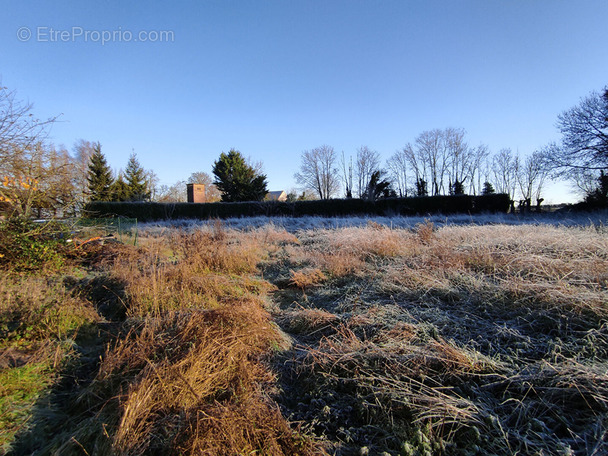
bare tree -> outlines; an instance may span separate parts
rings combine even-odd
[[[145,180],[147,185],[147,188],[150,194],[150,200],[156,202],[160,188],[160,180],[157,174],[153,170],[149,169],[144,172],[145,176]]]
[[[13,215],[25,217],[29,217],[35,204],[42,204],[49,174],[52,150],[44,145],[47,133],[47,129],[58,117],[41,120],[34,117],[32,111],[32,104],[22,102],[16,99],[15,92],[11,91],[4,87],[0,87],[0,199],[9,209]]]
[[[498,193],[503,193],[508,194],[511,200],[515,200],[515,194],[517,187],[517,178],[519,165],[519,161],[518,157],[513,155],[511,149],[504,148],[500,150],[493,158],[492,163],[492,167],[494,178],[494,182],[495,188]]]
[[[408,197],[408,184],[409,186],[408,177],[409,175],[408,170],[409,164],[408,155],[405,147],[404,149],[398,150],[387,160],[386,164],[389,174],[389,178],[393,185],[399,197]]]
[[[449,160],[448,151],[446,147],[445,135],[443,131],[438,129],[423,132],[415,139],[417,160],[425,165],[428,170],[428,180],[424,179],[431,184],[431,195],[436,195],[445,193],[444,181],[450,164]]]
[[[44,209],[48,215],[56,216],[75,215],[76,205],[75,203],[80,202],[80,198],[82,193],[81,189],[77,187],[75,179],[78,175],[75,161],[64,147],[56,148],[50,144],[47,153],[48,160],[47,167],[47,178],[41,184],[40,188],[44,196],[41,207],[37,207],[40,216]]]
[[[295,180],[306,188],[313,190],[318,194],[320,199],[328,199],[337,194],[340,188],[340,180],[338,172],[335,166],[336,162],[336,154],[332,146],[324,145],[311,150],[304,151],[301,157],[302,161],[299,172],[294,175]]]
[[[562,141],[558,144],[552,144],[543,151],[546,160],[558,174],[568,177],[573,170],[581,169],[598,171],[608,169],[608,86],[601,93],[593,92],[576,106],[564,112],[558,116],[557,126],[562,134]]]
[[[186,185],[186,181],[179,181],[174,184],[170,186],[166,185],[161,185],[158,190],[156,194],[156,201],[161,202],[169,203],[178,202],[186,202],[187,198]]]
[[[598,174],[596,170],[582,169],[571,169],[569,173],[569,178],[573,186],[573,190],[581,196],[589,195],[596,191],[598,187]]]
[[[352,156],[349,156],[349,159],[347,163],[343,150],[342,152],[341,161],[341,166],[342,178],[344,183],[345,191],[345,198],[352,198],[353,182],[353,169]]]
[[[10,156],[10,151],[11,147],[17,147],[25,148],[30,145],[46,140],[47,128],[57,120],[58,116],[45,119],[38,119],[33,116],[33,104],[22,102],[16,99],[16,95],[15,91],[11,91],[4,87],[0,87],[0,154],[3,159]]]
[[[481,192],[484,184],[490,180],[489,174],[490,172],[490,167],[488,161],[490,154],[489,148],[485,145],[481,144],[479,146],[470,150],[471,157],[469,165],[470,167],[468,173],[470,175],[469,186],[469,194],[476,195]]]
[[[449,190],[450,193],[464,193],[464,184],[467,180],[471,182],[471,168],[473,155],[472,151],[464,140],[465,134],[464,129],[446,128],[442,132],[443,147],[445,151],[443,158],[443,162],[448,172]]]
[[[221,193],[217,187],[213,184],[213,180],[211,176],[205,172],[199,171],[191,174],[186,183],[199,184],[205,185],[205,200],[208,202],[216,202],[221,200]],[[261,170],[261,162],[258,162],[259,168]]]
[[[355,175],[357,186],[357,197],[362,198],[366,192],[368,184],[374,172],[378,171],[380,166],[380,156],[378,152],[370,149],[366,146],[362,146],[357,151],[357,156],[355,166]]]
[[[562,135],[561,141],[547,145],[542,151],[543,159],[550,169],[554,177],[569,179],[574,185],[575,189],[589,197],[601,190],[602,183],[608,169],[608,85],[599,93],[594,91],[581,100],[579,104],[565,111],[558,116],[557,126]]]
[[[542,152],[534,152],[519,164],[517,171],[517,182],[519,186],[521,196],[525,205],[529,209],[534,198],[538,208],[542,200],[541,196],[545,180],[548,174],[548,169],[544,162]]]
[[[58,151],[53,147],[39,142],[26,144],[22,146],[10,146],[11,160],[2,163],[2,179],[0,183],[0,199],[9,209],[11,216],[22,217],[56,215],[60,211],[74,204],[73,163],[65,148]]]
[[[95,151],[95,147],[96,143],[82,139],[77,140],[72,147],[74,167],[74,181],[77,191],[77,202],[81,207],[89,200],[88,189],[88,182],[87,178],[89,171],[89,165],[92,157]]]
[[[419,196],[418,188],[421,182],[428,182],[429,180],[427,161],[419,154],[417,149],[414,149],[409,142],[402,150],[404,157],[409,164],[411,168],[414,172],[414,183],[413,187],[415,190],[415,194]]]

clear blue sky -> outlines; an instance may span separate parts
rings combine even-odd
[[[462,126],[471,145],[487,144],[493,152],[506,147],[525,155],[559,137],[554,125],[558,113],[578,103],[581,97],[608,84],[608,0],[349,1],[306,0],[292,1],[80,1],[0,1],[0,80],[3,85],[17,90],[19,97],[33,102],[37,116],[63,115],[52,131],[52,141],[70,148],[78,138],[99,142],[113,169],[124,167],[133,149],[144,167],[155,171],[163,183],[170,184],[188,177],[193,171],[210,171],[220,153],[236,147],[246,156],[263,161],[271,190],[293,188],[301,151],[325,144],[351,155],[363,144],[380,152],[385,159],[426,129]],[[170,32],[168,41],[139,41],[140,31],[153,38],[161,31]],[[557,193],[546,198],[556,202],[567,198]],[[103,33],[114,35],[102,45]]]

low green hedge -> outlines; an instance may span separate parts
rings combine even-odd
[[[85,214],[90,217],[100,217],[117,216],[135,218],[142,222],[157,220],[182,219],[199,219],[265,216],[323,216],[380,215],[419,215],[494,212],[507,212],[509,208],[509,197],[505,194],[490,194],[492,195],[473,196],[469,195],[382,199],[375,202],[357,199],[341,199],[289,202],[275,202],[199,203],[112,202],[91,202],[85,208]]]

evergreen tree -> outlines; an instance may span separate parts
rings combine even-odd
[[[381,198],[385,198],[392,197],[396,196],[395,192],[391,188],[391,183],[386,179],[382,179],[385,172],[378,170],[372,172],[370,179],[365,191],[362,196],[362,198],[367,200],[374,201]]]
[[[598,179],[598,184],[595,190],[591,192],[586,196],[585,201],[590,207],[595,208],[603,208],[608,207],[608,173],[604,173],[604,170],[600,170],[600,175]]]
[[[128,185],[125,181],[122,173],[119,173],[118,177],[113,183],[110,189],[110,201],[120,202],[129,200],[130,190]]]
[[[111,188],[113,183],[112,172],[108,165],[105,157],[101,151],[101,146],[98,141],[93,147],[93,151],[88,168],[87,179],[90,201],[108,201],[112,199],[111,192]]]
[[[465,193],[464,184],[464,180],[460,181],[461,180],[456,179],[454,183],[450,185],[450,195],[464,195]]]
[[[490,182],[487,181],[483,183],[482,195],[494,194],[495,192],[495,190],[493,186]]]
[[[267,193],[266,180],[266,176],[257,172],[254,168],[247,164],[240,152],[233,149],[231,149],[228,154],[221,153],[220,158],[214,163],[212,172],[215,176],[215,184],[222,194],[221,200],[225,202],[250,201],[261,201]]]
[[[428,196],[427,183],[424,179],[421,178],[416,181],[416,188],[415,195],[419,197]]]
[[[128,188],[127,200],[132,201],[140,201],[149,200],[151,193],[148,187],[148,180],[145,171],[138,161],[135,152],[130,157],[125,172],[125,177]]]

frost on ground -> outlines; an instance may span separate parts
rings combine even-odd
[[[269,456],[300,455],[499,455],[608,454],[608,239],[602,214],[578,220],[501,216],[401,219],[262,219],[182,223],[181,230],[166,224],[145,224],[133,243],[83,243],[69,252],[71,261],[56,278],[3,274],[0,284],[4,305],[3,343],[18,347],[28,338],[43,347],[69,348],[43,351],[57,379],[21,419],[11,419],[13,436],[3,437],[13,454],[264,454]],[[5,402],[9,411],[21,413],[23,401],[14,406]],[[65,365],[56,364],[62,352],[70,354]],[[12,382],[15,397],[24,382]],[[53,345],[62,332],[66,344]]]
[[[225,219],[220,222],[227,228],[239,230],[261,228],[271,224],[278,228],[283,228],[289,232],[295,232],[299,230],[324,229],[333,229],[351,227],[364,227],[371,222],[390,228],[413,228],[420,224],[429,221],[437,227],[455,225],[486,225],[491,224],[516,225],[587,226],[585,225],[605,226],[608,221],[608,211],[591,213],[533,213],[521,215],[517,214],[494,214],[468,215],[464,214],[447,216],[437,215],[423,217],[381,216],[323,217],[257,217]],[[184,219],[141,223],[138,227],[139,231],[151,235],[162,233],[164,229],[177,228],[188,230],[212,226],[217,223],[217,219],[207,220]]]
[[[185,221],[139,225],[141,237],[160,240],[177,226],[183,235],[226,231],[232,249],[242,250],[252,238],[264,252],[257,267],[261,278],[270,283],[266,305],[284,336],[267,361],[277,376],[277,386],[267,394],[277,403],[282,414],[330,455],[381,454],[406,455],[455,454],[545,454],[608,455],[608,242],[605,212],[591,215],[529,214],[525,216],[500,215],[405,218],[260,218],[202,222]]]
[[[263,276],[276,285],[274,318],[294,343],[274,362],[280,374],[282,393],[276,396],[284,415],[326,443],[331,454],[498,454],[605,454],[608,450],[608,239],[605,231],[593,225],[578,227],[535,225],[436,226],[428,221],[410,229],[389,229],[375,221],[363,226],[298,231],[293,242],[287,242],[263,264]]]

